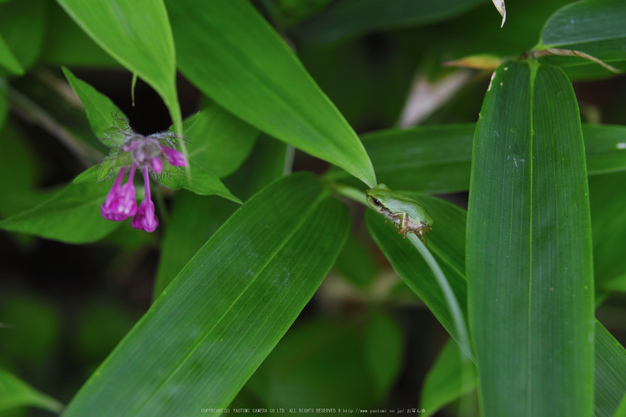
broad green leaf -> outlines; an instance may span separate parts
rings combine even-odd
[[[376,404],[375,381],[367,366],[364,338],[352,324],[319,320],[297,326],[283,338],[250,380],[247,388],[270,407],[298,410],[308,408],[316,409],[322,407],[340,409],[344,408],[371,407]]]
[[[549,48],[559,48],[580,51],[588,54],[620,69],[626,69],[626,51],[623,46],[626,41],[626,26],[623,22],[626,18],[626,3],[621,0],[588,0],[573,3],[558,10],[549,18],[544,27],[541,37],[541,44],[538,49]],[[599,65],[582,58],[554,57],[546,58],[546,62],[554,63],[564,67],[591,67],[587,70],[573,69],[587,76],[611,74]]]
[[[14,408],[32,406],[41,408],[55,413],[59,413],[63,409],[63,405],[56,400],[47,395],[40,392],[7,371],[0,369],[0,412]]]
[[[41,53],[44,41],[45,29],[45,17],[47,6],[43,0],[24,0],[20,1],[13,1],[0,5],[0,35],[17,60],[23,70],[29,69],[36,61]]]
[[[588,176],[622,171],[626,170],[626,126],[610,125],[583,125],[583,134],[585,141],[587,168]]]
[[[214,103],[199,112],[195,118],[193,125],[184,133],[190,142],[187,146],[189,159],[192,163],[211,171],[220,178],[228,176],[238,168],[251,151],[259,131],[230,114]]]
[[[473,365],[471,366],[472,374],[466,378],[462,377],[465,368],[458,345],[451,340],[449,340],[440,352],[425,378],[421,394],[420,407],[426,410],[424,417],[432,415],[448,404],[449,404],[465,394],[476,388],[478,380],[477,368]]]
[[[190,192],[182,191],[176,194],[170,219],[166,227],[161,246],[161,255],[153,292],[155,300],[176,276],[184,266],[202,246],[236,209],[238,204],[220,198],[198,195]]]
[[[373,163],[379,181],[388,185],[394,189],[404,189],[432,193],[445,193],[469,190],[472,139],[475,128],[475,124],[457,124],[455,125],[428,126],[405,130],[399,129],[390,129],[366,134],[362,136],[363,143]],[[626,126],[608,125],[583,125],[588,175],[595,175],[626,170]],[[326,175],[330,178],[356,185],[344,171],[335,170]]]
[[[467,231],[467,271],[469,286],[470,321],[479,365],[482,402],[485,416],[590,416],[593,405],[593,307],[593,272],[590,215],[583,138],[576,99],[569,80],[561,69],[529,62],[506,62],[495,72],[485,98],[475,133]]]
[[[591,212],[594,252],[594,268],[596,291],[597,296],[620,290],[620,282],[625,282],[626,274],[626,260],[621,249],[626,238],[626,219],[623,214],[626,203],[626,195],[615,190],[622,190],[626,185],[626,172],[589,178]]]
[[[71,184],[53,195],[50,199],[30,209],[0,221],[0,229],[8,231],[20,232],[69,243],[84,243],[96,241],[107,235],[119,226],[119,222],[114,222],[104,219],[100,213],[100,209],[112,184],[108,183],[93,183]]]
[[[432,193],[454,192],[468,189],[471,158],[472,137],[474,132],[475,124],[461,124],[457,125],[420,127],[415,129],[389,129],[363,135],[362,140],[375,168],[378,181],[386,184],[393,189],[407,189]],[[345,172],[337,170],[327,175],[332,178],[343,181],[349,178]]]
[[[168,108],[174,124],[182,124],[182,118],[176,92],[176,54],[167,12],[162,0],[93,0],[86,2],[79,0],[56,0],[62,7],[92,40],[130,71],[140,77],[159,93]]]
[[[0,34],[0,66],[1,66],[9,70],[12,74],[23,75],[24,73],[24,69],[20,63],[11,51],[9,47],[4,40]]]
[[[614,417],[626,417],[626,395],[624,395],[619,405],[619,406],[614,415]]]
[[[360,35],[371,31],[429,24],[456,16],[472,8],[485,3],[485,0],[445,0],[431,1],[397,0],[390,2],[386,0],[345,0],[340,2],[336,2],[317,15],[299,25],[295,30],[298,35],[308,41],[318,43],[331,42],[347,37]]]
[[[73,90],[81,101],[84,107],[91,128],[94,133],[106,146],[111,147],[119,146],[124,143],[125,136],[120,133],[116,135],[109,128],[116,127],[122,131],[128,127],[128,118],[110,99],[99,92],[89,84],[79,79],[68,69],[63,66],[63,71]]]
[[[41,59],[47,63],[57,66],[63,65],[73,67],[108,67],[119,68],[120,64],[92,40],[65,12],[58,4],[52,3],[48,12],[46,46],[42,52]]]
[[[170,220],[167,225],[161,245],[161,255],[153,293],[155,299],[175,277],[182,268],[208,239],[227,219],[235,210],[238,206],[229,201],[182,192],[176,195]],[[262,136],[257,142],[252,153],[241,169],[225,181],[245,200],[282,175],[285,156],[285,145],[279,142]]]
[[[457,338],[454,322],[441,288],[428,266],[419,253],[408,240],[401,237],[389,221],[386,225],[384,218],[372,210],[367,210],[366,219],[368,229],[374,240],[404,282],[417,294],[452,337]],[[422,203],[434,220],[433,230],[428,237],[428,248],[439,264],[449,282],[463,312],[467,312],[467,296],[465,278],[465,270],[463,232],[465,228],[465,214],[461,209],[440,199],[420,195],[417,199]]]
[[[168,0],[167,5],[178,50],[178,64],[183,74],[205,94],[230,113],[271,136],[290,144],[312,155],[339,166],[371,186],[375,185],[375,178],[371,163],[361,143],[355,133],[335,107],[318,87],[286,44],[253,7],[247,1],[215,0],[209,2],[201,0]]]
[[[67,408],[64,417],[83,416],[97,409],[99,416],[116,416],[193,415],[203,408],[218,408],[227,407],[245,382],[275,346],[309,300],[334,262],[347,237],[351,223],[347,208],[331,197],[315,177],[309,174],[294,174],[273,183],[241,206],[198,252],[155,302],[150,309],[84,386]],[[209,411],[208,416],[221,414]]]
[[[402,348],[403,342],[402,330],[398,322],[391,316],[381,311],[373,310],[370,314],[369,322],[366,324],[364,332],[364,348],[366,363],[374,382],[375,388],[375,399],[379,400],[385,397],[391,387],[398,376],[401,369],[403,356]]]

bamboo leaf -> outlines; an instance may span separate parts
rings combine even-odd
[[[182,268],[208,239],[228,218],[236,210],[237,205],[223,199],[208,198],[183,192],[178,194],[175,199],[170,220],[167,225],[161,245],[161,255],[153,292],[155,299],[176,276]],[[283,175],[284,155],[286,146],[280,142],[262,136],[257,142],[251,156],[237,173],[229,178],[228,182],[239,195],[246,199]]]
[[[626,393],[626,350],[610,333],[610,332],[596,320],[595,357],[595,371],[594,412],[594,416],[599,417],[612,417],[619,405],[621,399]]]
[[[465,254],[466,212],[442,200],[403,192],[416,198],[424,205],[435,221],[434,229],[429,235],[429,248],[446,274],[456,294],[467,294],[467,287],[465,269]],[[370,232],[381,249],[399,275],[420,297],[450,334],[453,327],[447,307],[436,290],[434,279],[423,265],[424,261],[415,250],[411,252],[403,250],[403,239],[398,239],[398,235],[392,227],[385,227],[381,217],[375,213],[368,211],[366,218]],[[626,390],[626,351],[614,337],[596,319],[595,348],[594,357],[595,369],[594,412],[597,416],[608,417],[612,416]],[[467,317],[466,305],[461,304],[463,314]],[[446,394],[450,401],[455,399]]]
[[[56,400],[47,395],[40,392],[12,374],[4,370],[0,369],[0,412],[18,407],[35,406],[53,412],[58,413],[63,409],[63,405]]]
[[[622,249],[622,244],[626,236],[626,218],[622,215],[626,204],[626,196],[615,191],[626,187],[626,173],[618,173],[609,175],[589,178],[590,197],[594,252],[594,267],[596,291],[596,295],[601,298],[615,291],[622,291],[626,286],[626,261]]]
[[[589,204],[583,139],[576,99],[567,76],[557,67],[541,66],[531,62],[506,62],[494,74],[483,105],[474,140],[467,237],[467,269],[469,288],[470,321],[479,364],[482,400],[485,416],[551,416],[556,415],[589,416],[593,406],[593,271]]]
[[[388,129],[362,135],[362,140],[375,168],[378,180],[394,189],[409,189],[415,191],[431,193],[445,193],[469,190],[472,141],[476,124],[455,124],[457,125],[428,126],[411,129]],[[626,126],[610,125],[583,125],[588,176],[626,170]],[[326,175],[330,178],[357,186],[358,182],[350,180],[348,173],[336,169]]]
[[[375,185],[375,178],[371,163],[359,139],[340,113],[315,83],[285,43],[249,3],[241,0],[168,0],[167,4],[178,49],[178,64],[183,74],[205,94],[230,113],[271,136],[290,144],[310,154],[343,168],[370,186]]]
[[[461,377],[466,368],[461,358],[461,352],[456,344],[452,340],[448,340],[437,357],[435,362],[426,375],[421,394],[420,407],[426,410],[424,417],[427,417],[435,413],[446,405],[454,401],[464,394],[473,390],[477,386],[478,378],[477,369],[473,364],[471,367],[472,375],[465,378]]]
[[[357,36],[371,31],[429,24],[456,16],[479,5],[487,2],[483,0],[448,0],[428,1],[396,0],[392,2],[384,0],[346,0],[331,4],[328,8],[312,18],[299,25],[295,30],[298,35],[309,42],[320,43],[332,42],[348,37]]]
[[[626,3],[620,0],[586,0],[572,3],[558,10],[549,18],[544,27],[541,37],[541,45],[536,49],[553,48],[558,48],[579,51],[583,52],[623,70],[626,69],[626,51],[623,46],[626,41],[626,27],[623,23],[626,18]],[[546,58],[546,62],[557,64],[566,68],[573,67],[572,74],[587,77],[610,74],[608,70],[604,69],[588,60],[568,57],[564,58]]]
[[[233,215],[196,254],[98,370],[94,374],[68,406],[65,417],[89,415],[96,406],[99,416],[149,416],[191,415],[206,407],[209,415],[220,415],[219,409],[227,406],[250,376],[275,346],[309,300],[334,262],[348,235],[350,224],[348,209],[333,198],[328,198],[328,193],[314,176],[309,174],[295,174],[281,179],[254,196]]]
[[[192,163],[210,170],[220,179],[233,173],[241,164],[251,151],[259,132],[254,128],[230,114],[215,104],[211,104],[199,112],[195,118],[193,123],[184,134],[191,140],[187,146],[189,159]]]
[[[37,206],[0,221],[0,229],[31,234],[45,238],[70,243],[84,243],[96,241],[111,233],[121,223],[105,220],[100,213],[100,209],[112,184],[103,182],[98,184],[91,183],[71,184],[57,192],[51,192],[52,196]]]

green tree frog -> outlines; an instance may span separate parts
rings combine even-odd
[[[384,184],[378,184],[377,186],[367,191],[367,202],[373,209],[388,219],[393,221],[396,230],[406,238],[407,233],[415,233],[426,244],[426,235],[432,230],[433,220],[422,205],[414,199],[395,192],[390,189]]]

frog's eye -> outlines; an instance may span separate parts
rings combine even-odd
[[[381,207],[382,205],[381,201],[375,198],[373,200],[374,205],[378,207]]]

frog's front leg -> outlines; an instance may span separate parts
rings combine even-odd
[[[391,214],[391,213],[387,215],[387,220],[392,220],[396,229],[396,230],[400,230],[401,225],[404,223],[403,214],[399,213],[395,213]],[[397,222],[399,221],[400,223]]]
[[[402,238],[406,238],[407,233],[411,231],[409,227],[409,217],[408,213],[403,213],[402,215],[401,213],[400,223],[397,228],[398,232],[404,237]]]

